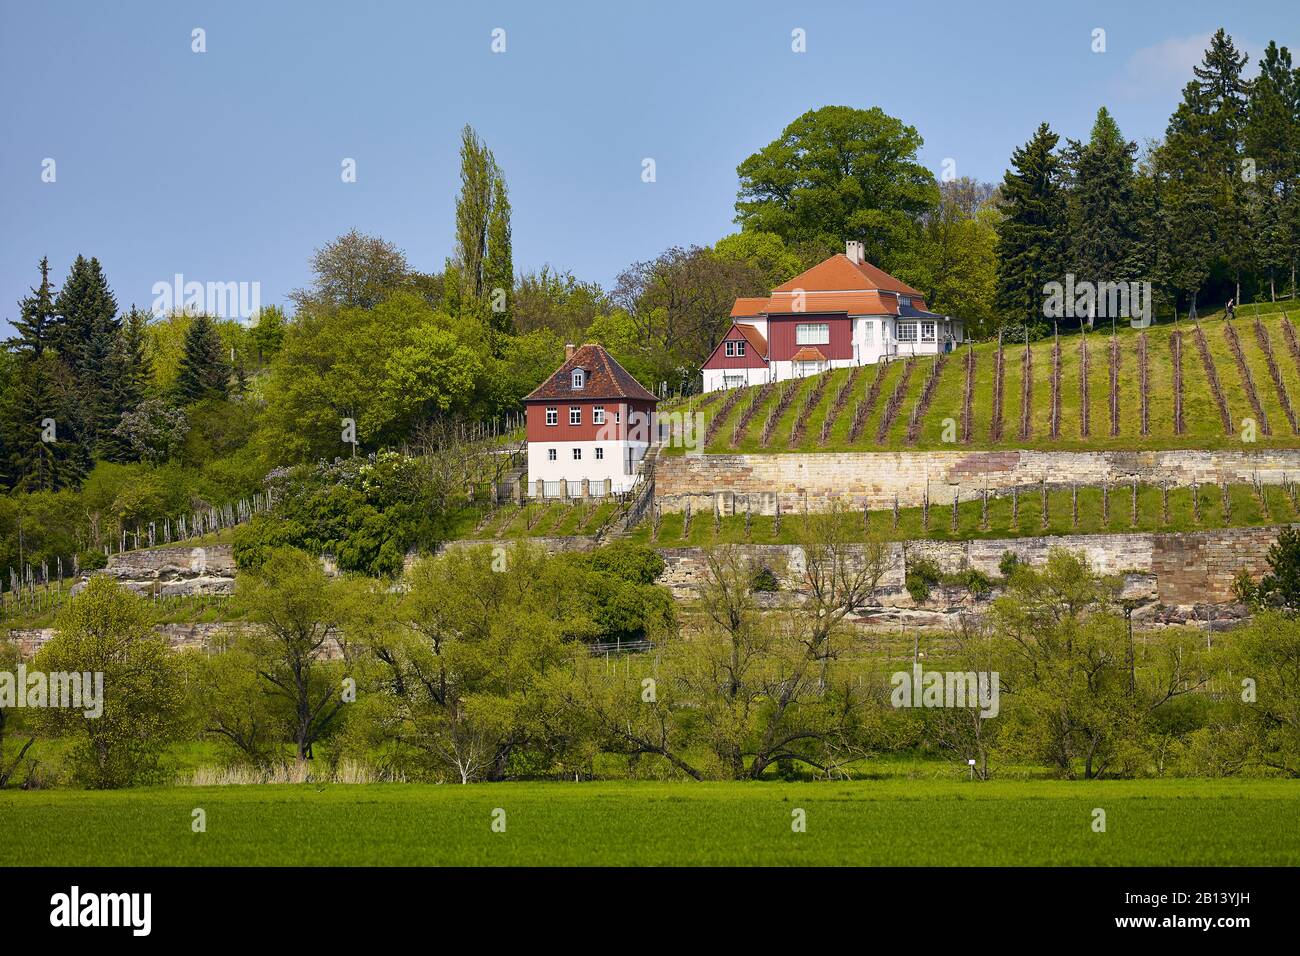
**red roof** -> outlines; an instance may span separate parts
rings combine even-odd
[[[741,297],[737,299],[730,313],[731,317],[756,317],[765,311],[764,307],[769,299],[765,296],[757,297]]]
[[[738,330],[755,350],[758,355],[766,360],[768,353],[768,344],[766,339],[756,327],[745,323],[733,323],[733,327]]]
[[[774,289],[773,294],[801,289],[806,291],[843,292],[880,290],[920,297],[921,293],[867,262],[855,263],[843,254],[836,254]]]
[[[844,312],[853,315],[896,315],[898,311],[897,299],[891,295],[883,295],[877,291],[838,293],[834,292],[824,293],[805,290],[804,294],[777,291],[767,303],[765,312],[769,314]]]
[[[792,361],[826,361],[825,354],[815,347],[803,346],[792,357]]]
[[[612,357],[604,347],[598,344],[584,344],[554,373],[522,400],[526,402],[582,398],[595,399],[631,399],[654,402],[659,400],[646,389]],[[586,372],[584,386],[578,390],[571,386],[571,373],[577,367]]]

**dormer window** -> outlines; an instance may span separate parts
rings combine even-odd
[[[911,297],[902,295],[899,295],[898,298],[899,305],[902,307],[911,307],[912,303]]]
[[[574,368],[571,373],[571,387],[574,389],[582,389],[585,385],[585,371],[580,368]]]

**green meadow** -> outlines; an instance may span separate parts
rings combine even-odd
[[[106,792],[44,791],[0,793],[0,865],[418,865],[429,866],[504,865],[1024,865],[1149,866],[1300,865],[1300,784],[1278,780],[1230,781],[1182,780],[1083,782],[1028,780],[977,782],[953,778],[787,783],[536,782],[462,786],[405,784],[184,787]],[[206,832],[194,832],[195,810],[203,810]],[[1105,832],[1095,830],[1098,809],[1105,814]]]

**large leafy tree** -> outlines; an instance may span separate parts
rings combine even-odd
[[[151,779],[156,773],[165,746],[182,731],[183,703],[180,664],[162,637],[153,631],[148,605],[109,577],[93,576],[82,594],[61,612],[56,623],[58,633],[39,653],[36,666],[46,672],[102,673],[102,713],[89,717],[82,711],[51,708],[44,712],[48,730],[71,739],[69,762],[76,780],[91,788],[114,788]]]
[[[429,417],[489,414],[496,409],[483,406],[488,371],[497,364],[481,347],[487,336],[485,325],[472,315],[455,318],[433,311],[421,297],[410,291],[395,293],[374,308],[305,313],[289,326],[266,383],[267,408],[261,422],[261,438],[269,460],[284,463],[334,457],[352,451],[342,440],[343,418],[354,420],[358,447],[365,451],[407,440],[411,426]]]
[[[315,251],[311,261],[312,283],[309,289],[295,291],[291,296],[300,309],[319,308],[372,307],[393,291],[402,287],[407,281],[409,272],[404,253],[394,245],[377,236],[368,235],[353,229]]]
[[[1003,320],[1041,326],[1044,286],[1048,281],[1063,281],[1062,248],[1064,240],[1065,206],[1061,180],[1061,160],[1055,151],[1059,137],[1043,122],[1027,144],[1015,150],[1012,157],[1012,169],[1007,171],[1002,184],[997,246],[998,268],[995,302]]]
[[[693,374],[706,359],[728,324],[731,307],[738,296],[759,295],[767,291],[761,271],[750,263],[721,257],[711,249],[672,247],[653,260],[634,263],[619,276],[611,298],[631,316],[651,361],[656,382],[668,382],[676,387]]]
[[[927,218],[916,254],[898,273],[913,285],[929,292],[927,302],[933,310],[963,319],[969,332],[977,336],[987,335],[995,329],[994,297],[997,271],[996,248],[999,214],[994,187],[965,178],[941,184],[942,199],[938,212]]]
[[[827,252],[843,248],[844,240],[862,240],[869,260],[889,270],[917,240],[920,220],[938,206],[938,190],[933,174],[916,160],[923,141],[916,129],[874,107],[866,110],[831,105],[801,115],[784,129],[780,137],[743,161],[737,169],[740,180],[736,218],[743,230],[775,233],[788,243],[813,242]]]

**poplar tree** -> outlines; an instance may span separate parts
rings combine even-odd
[[[485,317],[494,335],[494,350],[499,351],[501,335],[514,333],[510,305],[514,284],[510,221],[511,211],[504,179],[493,155],[468,124],[462,132],[461,163],[461,189],[456,206],[456,254],[445,270],[444,303],[454,312],[470,312]]]
[[[514,279],[511,242],[510,205],[504,180],[499,173],[494,177],[491,209],[488,222],[486,260],[484,270],[485,285],[490,307],[489,317],[490,325],[496,335],[513,334],[514,328],[510,307],[513,296]]]

